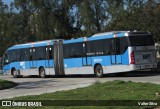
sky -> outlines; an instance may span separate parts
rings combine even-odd
[[[13,0],[3,0],[1,1],[9,6],[11,2],[15,1]]]

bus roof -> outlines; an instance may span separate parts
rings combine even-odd
[[[88,41],[95,40],[108,38],[121,37],[127,36],[140,35],[151,35],[151,33],[150,32],[138,31],[112,31],[110,32],[98,33],[93,35],[89,37],[83,37],[75,39],[65,40],[62,42],[65,44],[69,43],[82,42],[86,40],[90,40]],[[21,44],[15,45],[9,48],[8,50],[14,49],[25,48],[36,47],[40,46],[51,45],[49,44],[53,45],[54,41],[59,40],[63,40],[61,39],[52,39],[54,40],[49,40],[34,42],[23,44]]]
[[[128,31],[113,31],[109,32],[99,33],[93,35],[92,37],[101,36],[106,35],[110,35],[122,33],[126,33]]]
[[[9,50],[13,49],[26,48],[32,47],[43,46],[48,45],[54,42],[56,39],[54,40],[49,40],[41,41],[33,42],[22,44],[13,45],[13,46],[8,49]]]
[[[83,42],[85,40],[94,40],[108,38],[113,38],[116,33],[117,38],[118,37],[122,37],[126,35],[125,34],[128,32],[126,31],[111,31],[113,32],[109,32],[99,33],[95,34],[89,37],[85,37],[74,39],[68,40],[64,40],[64,44],[71,43],[79,42]]]
[[[74,39],[75,38],[68,40],[64,40],[63,44],[64,43],[65,44],[78,42],[83,42],[84,41],[84,37],[80,37],[82,38],[78,38]]]

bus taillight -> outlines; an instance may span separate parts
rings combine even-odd
[[[135,64],[134,52],[131,52],[130,56],[131,60],[131,63],[129,64]]]

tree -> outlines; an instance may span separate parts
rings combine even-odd
[[[88,0],[83,0],[79,6],[80,14],[80,19],[82,23],[83,28],[85,36],[87,35],[88,36],[94,34],[92,33],[96,33],[99,32],[103,30],[104,26],[105,25],[107,21],[106,10],[107,6],[106,8],[106,1],[104,0],[94,0],[86,1]]]
[[[2,0],[0,0],[0,25],[1,23],[0,28],[0,38],[1,42],[0,43],[0,52],[1,50],[0,54],[0,58],[2,56],[6,48],[5,45],[6,47],[5,42],[6,37],[5,39],[6,30],[6,26],[7,20],[5,12],[6,14],[8,10],[8,6],[3,3]]]
[[[31,1],[33,0],[14,0],[14,4],[18,11],[19,11],[17,15],[16,20],[17,21],[19,25],[18,26],[19,35],[17,36],[21,43],[29,42],[31,41],[35,41],[32,39],[35,39],[34,35],[32,34],[30,20],[30,16],[31,16],[33,12],[33,8],[31,4]]]
[[[30,18],[31,23],[30,23],[32,28],[32,32],[36,35],[38,41],[39,40],[43,40],[57,38],[71,38],[71,34],[75,34],[75,30],[73,26],[74,22],[73,20],[72,13],[70,13],[72,9],[73,5],[75,5],[75,1],[71,0],[42,0],[36,1],[38,0],[32,0],[30,4],[30,5],[34,7],[34,9],[33,7],[34,12],[32,12],[32,14]]]
[[[124,13],[120,15],[111,21],[106,27],[105,31],[113,31],[126,30],[130,31],[137,30],[144,31],[148,31],[152,33],[154,37],[155,41],[157,41],[157,43],[160,39],[160,35],[158,33],[160,25],[160,21],[159,19],[160,15],[158,14],[160,11],[160,9],[159,4],[158,4],[153,0],[149,0],[145,2],[142,2],[139,0],[139,5],[130,5],[130,8],[127,8],[124,12]]]

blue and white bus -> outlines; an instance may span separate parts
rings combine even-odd
[[[137,70],[146,69],[153,69],[157,67],[155,49],[153,38],[149,32],[133,31],[135,32],[127,31],[114,31],[112,32],[99,33],[89,37],[85,37],[76,39],[66,40],[50,40],[38,42],[29,43],[25,44],[15,45],[9,48],[4,55],[4,59],[3,74],[10,74],[14,77],[25,75],[38,75],[43,78],[48,75],[60,76],[61,75],[87,74],[94,74],[98,77],[102,77],[103,74],[116,73],[120,73]]]

